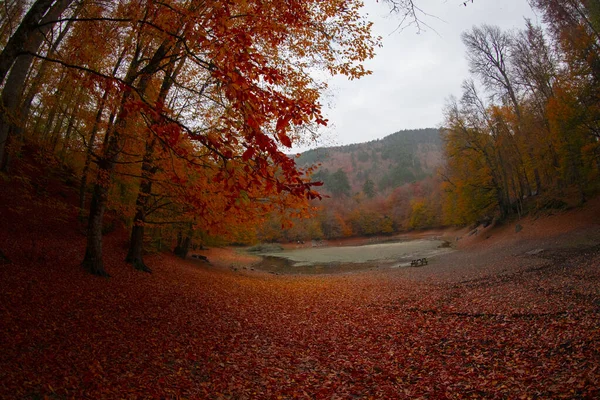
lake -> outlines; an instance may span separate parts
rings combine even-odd
[[[429,259],[453,251],[444,244],[448,243],[441,240],[421,239],[417,240],[370,244],[358,246],[316,247],[258,253],[263,257],[263,261],[255,266],[255,268],[276,273],[320,273],[343,272],[377,267],[381,266],[390,267],[399,267],[410,266],[410,261],[416,259],[425,257]]]

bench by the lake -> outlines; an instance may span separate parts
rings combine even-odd
[[[416,267],[426,265],[428,264],[428,262],[427,258],[422,258],[420,259],[416,259],[411,261],[411,267]]]

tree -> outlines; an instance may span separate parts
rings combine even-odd
[[[470,32],[464,32],[461,36],[463,42],[467,48],[467,57],[471,73],[480,78],[485,88],[489,90],[492,94],[499,92],[501,98],[507,98],[514,108],[517,115],[520,115],[520,108],[515,86],[513,81],[512,72],[509,68],[508,58],[512,43],[512,39],[507,33],[503,32],[497,26],[483,25],[480,27],[473,27]]]
[[[447,222],[462,224],[475,222],[482,217],[494,214],[502,219],[513,212],[522,215],[529,208],[550,203],[549,197],[566,195],[569,186],[577,190],[581,202],[585,201],[587,193],[598,188],[590,182],[597,178],[600,168],[598,87],[598,36],[596,28],[600,9],[594,2],[570,0],[565,2],[551,1],[531,1],[542,12],[553,36],[550,40],[541,28],[527,22],[526,30],[510,35],[490,27],[475,28],[463,36],[472,73],[478,77],[490,96],[488,104],[478,95],[475,81],[465,81],[461,101],[451,100],[446,110],[445,150],[448,162],[443,174],[445,192],[444,213]],[[529,199],[533,194],[541,197],[535,203]]]
[[[348,177],[346,173],[343,169],[339,168],[338,170],[331,175],[327,183],[326,188],[330,191],[333,196],[338,197],[345,196],[349,196],[351,188],[349,182]]]
[[[256,178],[249,180],[248,185],[263,185],[266,191],[288,192],[295,196],[317,196],[290,158],[280,151],[278,144],[289,147],[294,134],[293,127],[312,123],[325,124],[318,101],[320,86],[302,70],[309,66],[319,66],[334,74],[342,74],[357,78],[367,74],[360,62],[372,55],[372,47],[376,43],[370,36],[370,25],[363,23],[357,12],[360,3],[345,0],[345,7],[306,7],[305,3],[287,7],[269,7],[253,2],[236,4],[234,8],[200,9],[179,8],[174,4],[167,10],[162,3],[155,3],[156,10],[176,18],[182,24],[176,25],[171,18],[168,26],[158,32],[154,53],[142,58],[141,49],[146,44],[144,34],[138,36],[136,50],[124,79],[125,89],[114,124],[98,163],[99,171],[90,210],[88,244],[84,263],[90,272],[100,275],[106,274],[102,264],[100,226],[116,161],[133,122],[131,110],[140,110],[148,114],[157,113],[173,123],[159,133],[158,137],[172,148],[184,134],[208,149],[214,158],[222,160],[221,170],[212,177],[217,182],[221,182],[234,198],[243,189],[236,184],[238,170],[227,167],[231,161],[238,158],[247,163],[244,173],[254,172]],[[184,52],[192,68],[212,78],[210,98],[221,103],[219,121],[204,132],[192,126],[197,120],[175,119],[148,99],[147,91],[152,80],[161,69],[178,58],[177,48]],[[143,20],[154,26],[164,21],[158,14],[145,12]],[[341,36],[322,35],[337,26],[344,26],[346,34]],[[192,26],[202,26],[205,31],[191,30]],[[157,35],[156,29],[145,28]],[[307,46],[315,51],[306,52]],[[328,46],[332,39],[336,45]],[[198,94],[193,88],[188,92]]]
[[[518,97],[515,75],[510,63],[511,51],[513,44],[513,37],[495,26],[484,25],[480,28],[475,26],[471,32],[464,32],[462,36],[463,42],[467,48],[467,57],[470,68],[470,72],[477,76],[491,95],[492,99],[497,96],[506,104],[511,105],[517,119],[515,127],[515,138],[523,140],[521,127],[522,113],[520,101]],[[533,171],[537,192],[541,191],[541,181],[538,168],[534,166]],[[522,162],[533,162],[533,148],[528,146],[522,154],[528,158]],[[533,193],[532,187],[526,174],[522,177],[528,196]]]
[[[371,179],[367,178],[363,186],[363,193],[369,198],[373,198],[376,194],[375,185],[373,181]]]

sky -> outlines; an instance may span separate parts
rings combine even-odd
[[[309,148],[324,147],[364,142],[384,137],[400,130],[435,127],[441,126],[443,119],[443,108],[447,98],[453,95],[460,96],[462,82],[470,76],[465,56],[465,48],[460,38],[461,32],[483,24],[496,25],[505,30],[523,29],[527,17],[535,23],[540,23],[540,16],[535,14],[525,0],[475,0],[464,5],[464,0],[415,0],[415,4],[428,14],[419,16],[428,26],[418,34],[415,27],[408,26],[398,31],[399,16],[389,14],[389,8],[379,0],[365,0],[364,10],[374,24],[374,33],[383,37],[383,48],[377,49],[376,57],[365,64],[372,74],[359,80],[349,81],[343,77],[335,77],[329,80],[329,90],[323,98],[324,112],[329,121],[328,127],[322,130],[320,139],[309,146],[298,147],[295,151],[303,151]]]

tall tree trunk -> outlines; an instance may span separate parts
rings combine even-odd
[[[66,155],[66,151],[69,147],[69,143],[71,139],[72,132],[75,125],[75,121],[81,106],[81,92],[78,95],[67,124],[67,129],[66,129],[59,157],[62,162],[65,162]]]
[[[157,137],[154,133],[150,132],[151,140],[146,142],[145,150],[141,170],[141,179],[140,186],[136,202],[136,209],[128,254],[125,261],[132,264],[136,269],[151,273],[151,269],[147,267],[143,259],[143,249],[144,227],[146,219],[148,200],[152,193],[152,180],[158,168],[154,165],[154,152],[157,141]],[[176,77],[185,63],[185,57],[179,63],[176,69],[171,62],[167,68],[156,103],[160,107],[162,107]],[[155,124],[160,122],[155,117],[151,117],[151,121]]]
[[[20,106],[20,114],[23,123],[14,127],[14,137],[23,137],[23,124],[29,123],[32,102],[35,96],[38,92],[48,69],[52,62],[45,60],[43,60],[40,67],[34,77],[30,79],[29,87]],[[53,42],[51,47],[48,51],[48,56],[53,56],[56,52],[60,44],[66,36],[73,22],[72,20],[69,20],[61,31],[56,40]],[[81,2],[80,5],[73,14],[74,19],[78,15],[85,2]]]
[[[112,137],[109,142],[104,158],[99,163],[98,181],[95,186],[90,207],[88,223],[86,251],[82,264],[85,269],[92,274],[107,277],[109,276],[104,267],[102,253],[102,224],[110,187],[110,177],[112,173],[119,150],[119,146],[116,137]]]
[[[64,122],[67,117],[66,113],[61,113],[58,121],[55,125],[53,130],[52,133],[49,138],[50,144],[50,150],[52,154],[54,154],[58,145],[59,140]]]
[[[80,183],[79,200],[80,216],[83,215],[83,211],[85,207],[85,196],[89,169],[94,151],[94,145],[106,104],[110,91],[109,87],[107,87],[99,104],[93,127],[92,127],[86,153],[86,157]],[[126,52],[127,45],[123,50],[113,69],[112,74],[114,77],[120,67]],[[110,127],[110,121],[107,131],[107,138]],[[112,121],[114,112],[109,120]]]
[[[146,272],[151,272],[151,268],[147,267],[143,259],[144,224],[146,220],[146,213],[148,200],[152,192],[152,179],[157,169],[153,165],[153,157],[154,147],[156,143],[156,137],[151,142],[146,145],[146,150],[143,158],[142,169],[142,177],[138,194],[136,201],[136,212],[132,229],[129,248],[125,261],[131,264],[137,269]]]
[[[6,45],[0,54],[0,84],[3,82],[8,72],[19,55],[23,52],[27,45],[29,37],[34,34],[39,25],[40,21],[56,0],[37,0],[32,5],[17,29],[8,41]]]
[[[112,181],[112,175],[121,148],[124,135],[127,125],[127,113],[126,106],[133,98],[133,89],[127,88],[123,94],[114,129],[111,134],[103,156],[98,164],[98,178],[94,188],[90,209],[90,213],[88,221],[88,239],[85,257],[82,263],[83,267],[93,274],[100,275],[106,275],[103,264],[102,255],[102,236],[97,234],[102,231],[102,218],[107,204],[109,187]],[[165,41],[158,48],[149,62],[142,70],[138,71],[141,48],[139,43],[124,80],[126,84],[131,85],[141,75],[136,91],[140,96],[144,95],[152,77],[160,68],[160,63],[164,58],[169,48],[169,42]]]
[[[106,208],[110,186],[112,182],[112,176],[119,153],[121,149],[121,138],[127,126],[126,120],[127,116],[126,106],[133,96],[131,89],[126,89],[122,96],[119,113],[112,132],[107,132],[106,143],[104,147],[104,151],[98,162],[98,169],[97,178],[92,196],[88,221],[87,242],[86,253],[82,264],[84,268],[93,274],[103,276],[108,276],[104,268],[102,256],[102,233],[103,216]]]
[[[109,89],[106,89],[98,109],[94,123],[89,137],[85,161],[80,182],[79,197],[79,201],[80,215],[82,215],[85,205],[85,195],[89,170],[94,152],[94,145],[101,120],[102,120],[102,116],[109,93]],[[109,134],[107,129],[107,135]]]

